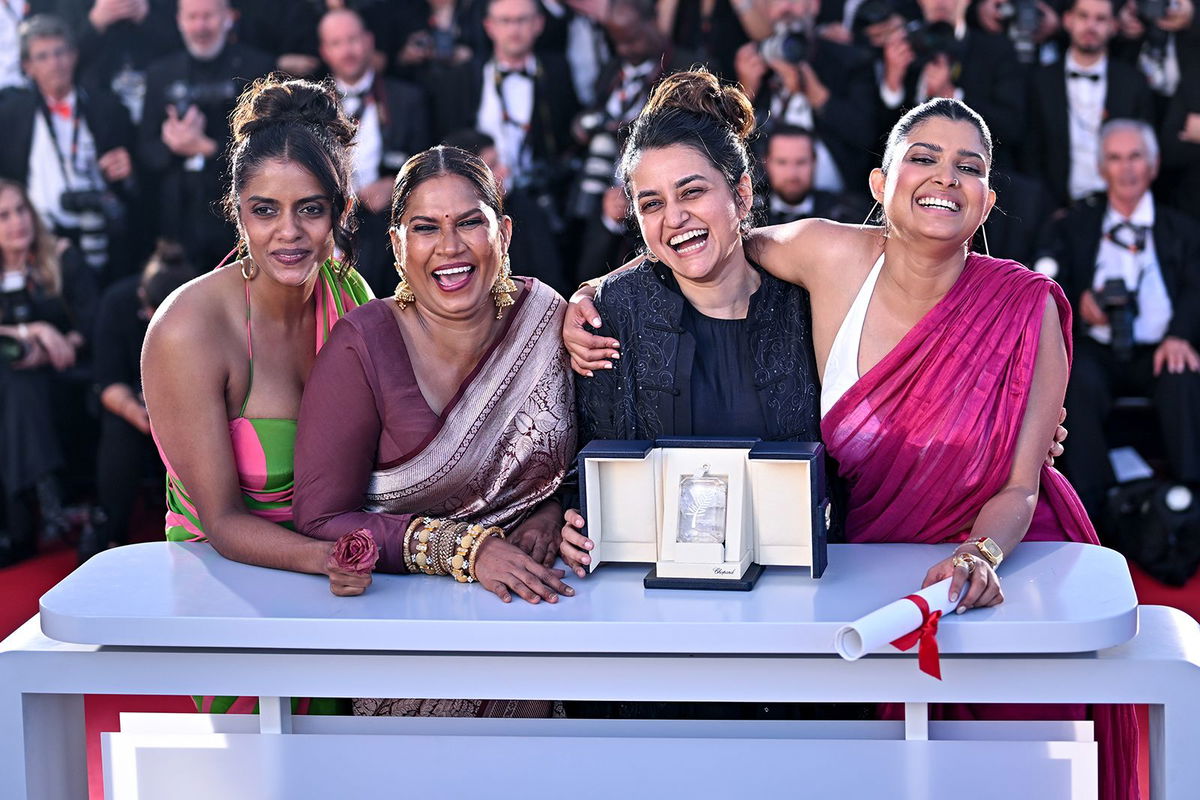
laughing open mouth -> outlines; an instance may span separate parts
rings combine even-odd
[[[684,255],[698,250],[702,248],[706,242],[709,232],[707,229],[694,229],[674,236],[667,243],[679,253]]]

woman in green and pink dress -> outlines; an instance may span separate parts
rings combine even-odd
[[[371,297],[368,287],[350,267],[354,253],[349,224],[352,206],[348,147],[355,131],[330,89],[309,82],[266,78],[245,91],[231,119],[230,190],[225,200],[226,213],[239,230],[242,258],[186,284],[163,303],[148,329],[142,359],[145,398],[154,437],[168,471],[166,538],[177,541],[207,541],[226,558],[255,565],[328,576],[334,595],[358,595],[370,585],[370,577],[339,570],[330,558],[333,545],[292,531],[292,477],[295,428],[303,388],[314,360],[336,320]],[[231,700],[218,698],[210,710],[239,710],[221,708]]]

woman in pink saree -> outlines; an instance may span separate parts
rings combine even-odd
[[[969,243],[990,212],[996,198],[988,183],[992,149],[990,132],[980,116],[957,100],[935,99],[910,111],[891,131],[881,167],[870,174],[870,190],[885,214],[883,227],[843,225],[815,218],[757,231],[751,246],[759,264],[775,276],[804,286],[812,296],[814,350],[822,380],[822,437],[848,488],[846,539],[851,542],[960,543],[952,555],[929,567],[925,586],[951,576],[961,609],[999,604],[1004,596],[993,566],[1025,540],[1099,542],[1074,490],[1044,459],[1065,391],[1070,359],[1070,306],[1056,283],[1018,264],[968,252]],[[951,719],[1094,719],[1100,756],[1100,796],[1106,800],[1137,798],[1137,731],[1132,706],[955,706],[935,706],[932,714]],[[577,369],[599,369],[614,343],[578,335],[595,311],[584,303],[567,315],[568,341]]]

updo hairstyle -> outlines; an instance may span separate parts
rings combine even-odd
[[[493,174],[484,161],[476,155],[457,147],[439,145],[416,154],[408,159],[399,173],[393,188],[391,203],[391,227],[399,226],[413,192],[427,180],[444,175],[454,175],[465,179],[471,183],[479,199],[495,213],[498,219],[503,217],[503,203],[500,189]]]
[[[645,151],[679,145],[688,146],[705,156],[713,167],[721,173],[736,201],[738,184],[744,174],[752,174],[752,161],[747,143],[755,129],[754,110],[745,93],[735,85],[722,86],[717,77],[705,69],[670,74],[654,88],[645,107],[633,123],[623,147],[619,164],[627,198],[631,199],[630,176]],[[745,233],[753,226],[748,213],[741,226]]]
[[[272,74],[254,81],[240,96],[230,119],[232,135],[228,150],[229,190],[224,203],[226,217],[238,226],[238,197],[249,180],[266,160],[279,159],[295,162],[311,173],[331,200],[334,245],[340,253],[343,270],[348,270],[354,264],[352,167],[349,149],[355,134],[355,125],[343,112],[334,89],[329,82],[317,83]]]
[[[975,111],[960,100],[952,98],[934,98],[911,109],[894,125],[889,134],[881,164],[882,171],[886,174],[894,161],[895,154],[901,142],[907,139],[911,132],[919,125],[932,119],[939,118],[957,122],[968,122],[976,128],[983,144],[985,161],[989,171],[992,163],[993,141],[990,130],[983,118]]]

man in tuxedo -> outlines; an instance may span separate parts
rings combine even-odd
[[[772,129],[768,139],[763,165],[768,187],[765,212],[767,225],[781,224],[800,219],[819,217],[841,222],[863,222],[867,210],[845,201],[837,194],[814,188],[813,178],[818,157],[813,132],[796,126],[781,125]]]
[[[849,188],[865,187],[865,176],[872,165],[876,126],[875,83],[870,61],[856,48],[815,36],[815,22],[818,0],[771,0],[768,7],[774,31],[770,41],[787,34],[808,44],[803,58],[793,61],[764,42],[747,42],[736,51],[735,66],[737,78],[753,102],[761,128],[768,133],[779,124],[808,128],[815,133],[817,152],[815,187],[838,194]]]
[[[1093,193],[1105,190],[1106,182],[1098,169],[1099,133],[1102,124],[1106,119],[1129,118],[1151,121],[1154,103],[1146,80],[1134,66],[1108,57],[1109,43],[1117,31],[1113,0],[1073,0],[1063,14],[1062,21],[1069,38],[1069,46],[1063,62],[1039,68],[1033,83],[1030,124],[1025,171],[1042,178],[1057,207],[1064,207]]]
[[[922,18],[919,30],[907,30],[898,15],[888,24],[878,24],[888,32],[881,38],[881,55],[879,93],[881,103],[879,143],[907,108],[937,97],[957,98],[968,104],[986,120],[996,143],[994,163],[999,169],[1009,169],[1015,160],[1017,147],[1025,136],[1026,100],[1025,79],[1011,43],[1005,36],[968,28],[966,21],[969,0],[919,0]]]
[[[129,199],[133,167],[130,153],[136,136],[127,110],[113,93],[102,88],[88,92],[75,85],[73,75],[77,53],[68,27],[56,17],[40,15],[26,19],[21,28],[20,55],[22,67],[33,85],[28,88],[12,88],[0,95],[0,123],[5,133],[5,146],[0,149],[0,175],[27,186],[32,204],[58,235],[68,237],[81,248],[90,266],[106,277],[121,255],[115,210]],[[104,204],[100,202],[101,193],[107,194]]]
[[[1158,171],[1158,145],[1152,128],[1140,120],[1112,120],[1101,130],[1099,171],[1106,184],[1106,194],[1093,196],[1074,205],[1053,227],[1047,254],[1035,267],[1057,279],[1074,307],[1076,328],[1074,357],[1066,398],[1073,440],[1063,464],[1089,512],[1095,517],[1114,478],[1108,459],[1103,426],[1115,394],[1150,394],[1158,413],[1173,479],[1200,484],[1200,284],[1200,238],[1193,219],[1157,203],[1149,188]]]
[[[353,150],[353,182],[358,202],[358,269],[378,296],[392,293],[396,282],[387,234],[392,186],[395,176],[408,158],[430,145],[425,99],[419,88],[378,74],[372,66],[374,39],[357,12],[343,7],[326,13],[318,26],[320,56],[330,71],[346,113],[359,123]]]
[[[536,0],[488,0],[483,26],[494,48],[490,60],[471,60],[447,76],[445,89],[434,98],[439,136],[463,129],[476,129],[491,136],[509,173],[511,187],[520,187],[541,181],[570,143],[570,124],[578,106],[567,63],[563,55],[534,53],[534,46],[544,27],[544,16]]]
[[[160,204],[160,233],[182,243],[190,260],[202,270],[214,267],[236,244],[236,233],[215,208],[222,192],[220,159],[229,137],[228,117],[246,83],[273,70],[273,59],[264,53],[227,40],[234,21],[228,0],[178,0],[177,22],[186,50],[162,58],[148,67],[144,114],[139,130],[140,157],[158,185]]]

